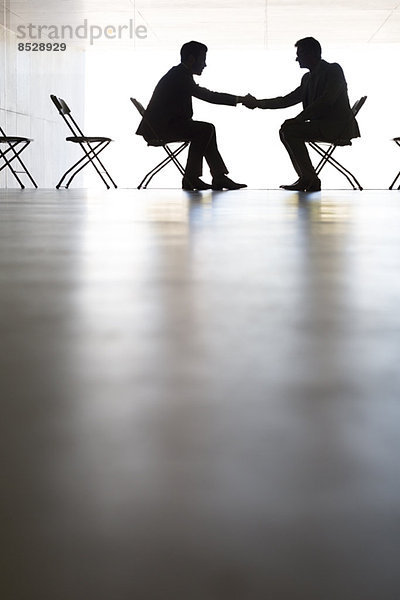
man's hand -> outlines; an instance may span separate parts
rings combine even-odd
[[[242,97],[241,101],[243,105],[250,109],[253,109],[258,107],[258,101],[255,97],[250,94],[245,95],[247,96]]]

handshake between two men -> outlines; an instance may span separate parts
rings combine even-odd
[[[196,84],[192,75],[201,75],[206,65],[207,46],[192,40],[181,47],[181,63],[168,71],[157,85],[137,131],[148,141],[154,138],[154,134],[166,142],[186,140],[190,142],[188,157],[181,188],[189,191],[210,189],[219,190],[226,189],[230,190],[248,187],[227,177],[228,171],[218,149],[214,124],[193,120],[192,97],[216,104],[234,106],[240,103],[250,109],[277,109],[302,104],[302,110],[296,117],[285,121],[280,128],[280,138],[288,153],[299,179],[292,184],[282,185],[282,189],[298,191],[320,191],[321,183],[310,160],[305,141],[330,141],[340,138],[349,140],[360,136],[358,126],[350,107],[345,77],[339,63],[329,63],[322,59],[320,43],[310,36],[296,42],[296,60],[301,68],[308,69],[297,88],[285,96],[257,100],[253,95],[239,96],[211,91]],[[208,163],[212,177],[212,184],[207,184],[201,178],[204,157]]]
[[[259,104],[259,100],[257,100],[254,96],[249,93],[250,94],[248,94],[242,98],[242,102],[241,103],[246,107],[250,109],[260,108]]]

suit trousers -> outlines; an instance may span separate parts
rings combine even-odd
[[[283,123],[280,130],[280,138],[288,153],[294,167],[299,177],[310,181],[316,177],[315,170],[311,161],[305,142],[308,141],[323,141],[330,142],[323,134],[321,130],[321,123],[318,121],[303,121],[294,119],[290,119]]]
[[[210,123],[200,121],[188,120],[176,124],[173,128],[169,128],[167,131],[161,132],[162,137],[166,142],[181,141],[190,141],[188,156],[185,171],[186,175],[193,178],[202,176],[203,158],[205,158],[209,166],[211,174],[214,177],[228,173],[226,166],[220,154],[217,146],[216,133],[214,125]]]

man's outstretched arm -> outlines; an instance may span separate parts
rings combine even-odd
[[[245,96],[242,103],[248,108],[252,109],[256,108],[267,109],[271,109],[286,108],[297,104],[302,102],[302,91],[300,86],[290,93],[282,97],[278,97],[269,99],[256,99],[253,95],[249,94]]]
[[[216,92],[207,89],[196,84],[193,84],[191,91],[192,96],[207,102],[215,104],[228,105],[234,106],[240,103],[244,103],[245,97],[226,93]]]

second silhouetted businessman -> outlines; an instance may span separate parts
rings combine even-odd
[[[289,107],[302,102],[303,109],[295,118],[286,120],[282,125],[280,131],[280,138],[287,150],[293,165],[299,177],[295,183],[280,186],[286,190],[304,191],[318,191],[321,187],[321,183],[315,172],[306,147],[305,141],[323,141],[331,143],[340,140],[350,140],[360,135],[358,126],[350,106],[347,91],[347,86],[343,71],[339,64],[327,62],[321,58],[321,47],[318,41],[311,37],[307,37],[296,42],[297,54],[296,58],[301,68],[310,69],[302,78],[300,86],[286,96],[259,100],[250,95],[245,98],[243,103],[249,108],[275,109]]]

